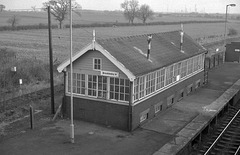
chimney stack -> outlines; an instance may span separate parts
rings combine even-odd
[[[147,59],[151,58],[150,57],[151,44],[152,36],[153,35],[148,35],[148,40],[147,38],[148,44],[148,48],[147,55]]]
[[[181,53],[183,51],[182,46],[183,48],[183,39],[184,33],[183,28],[183,24],[181,24],[181,30],[180,34],[181,36],[180,47]]]

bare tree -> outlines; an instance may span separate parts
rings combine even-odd
[[[32,9],[35,13],[36,9],[36,6],[31,6]]]
[[[139,9],[139,4],[137,3],[140,3],[136,0],[125,0],[125,2],[123,3],[121,3],[121,8],[125,9],[124,10],[124,17],[130,22],[128,23],[132,23],[133,25],[134,18],[137,17],[137,13]]]
[[[153,17],[154,12],[152,10],[149,5],[145,4],[143,6],[142,4],[138,12],[137,18],[138,18],[143,21],[144,25],[145,24],[147,19],[152,19]]]
[[[67,16],[69,9],[69,4],[70,6],[69,0],[50,0],[47,2],[43,3],[43,6],[45,10],[49,5],[51,8],[51,13],[55,18],[58,22],[59,20],[59,25],[60,29],[62,28],[62,24],[65,18],[67,18]],[[72,4],[72,8],[75,9],[81,7],[78,3],[73,0]]]
[[[12,27],[12,29],[15,29],[16,25],[19,23],[20,19],[21,18],[19,18],[15,15],[12,16],[12,17],[7,20],[7,24],[8,22]]]
[[[0,12],[2,12],[5,8],[5,6],[1,4],[0,5]]]

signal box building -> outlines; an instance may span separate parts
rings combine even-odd
[[[226,48],[225,61],[228,62],[236,62],[240,63],[240,42],[231,42],[230,44],[226,44]]]
[[[84,120],[124,130],[131,131],[138,127],[171,106],[202,85],[204,80],[204,61],[206,50],[187,35],[180,31],[172,31],[174,32],[157,33],[149,35],[141,35],[99,40],[94,40],[74,55],[72,59],[73,63],[73,91],[74,119]],[[66,116],[70,116],[70,60],[67,60],[58,67],[58,72],[64,72],[65,82],[65,93],[63,103],[63,112]]]

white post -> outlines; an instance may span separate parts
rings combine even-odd
[[[71,0],[69,0],[70,18],[70,82],[71,94],[70,98],[71,106],[70,104],[71,108],[71,117],[70,132],[71,134],[70,135],[71,143],[74,143],[74,131],[73,116],[73,74],[72,59],[72,7]]]

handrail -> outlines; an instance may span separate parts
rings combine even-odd
[[[225,131],[235,118],[238,114],[240,111],[239,109],[238,111],[235,115],[227,125],[217,138],[213,143],[204,154],[205,155],[207,155],[212,148],[216,143],[218,140],[222,135]]]
[[[240,146],[239,146],[234,155],[238,155],[238,154],[240,150]]]

